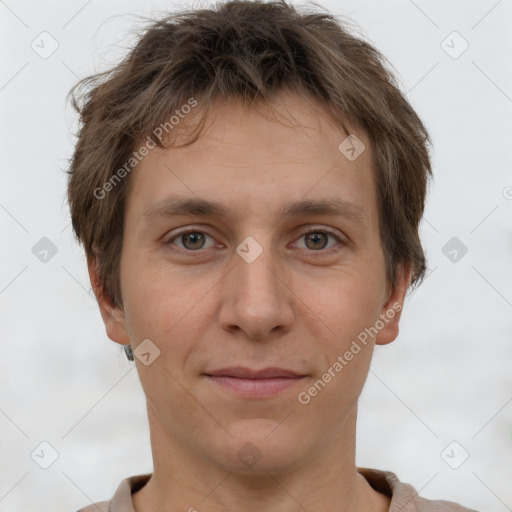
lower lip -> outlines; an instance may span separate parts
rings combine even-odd
[[[302,381],[305,377],[282,377],[259,379],[252,379],[238,378],[226,376],[217,376],[207,375],[208,379],[225,388],[229,389],[242,396],[256,398],[262,398],[276,395]]]

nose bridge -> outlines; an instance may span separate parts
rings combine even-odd
[[[276,270],[279,266],[272,251],[271,242],[271,237],[267,232],[265,236],[261,233],[257,235],[247,237],[237,246],[233,268],[228,275],[229,284],[225,289],[222,319],[224,327],[232,329],[236,326],[246,332],[248,336],[255,338],[265,337],[269,332],[277,327],[287,324],[290,320],[291,307],[289,303],[289,295]]]
[[[275,274],[270,237],[264,237],[260,235],[256,237],[248,237],[241,242],[237,248],[237,256],[239,260],[236,265],[235,274],[237,283],[236,288],[240,291],[237,294],[237,299],[240,304],[244,304],[251,309],[255,306],[261,310],[266,309],[277,309],[278,297],[275,295],[279,293],[277,282],[278,280]]]

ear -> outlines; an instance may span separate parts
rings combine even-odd
[[[125,345],[130,344],[130,340],[126,328],[123,308],[113,304],[112,299],[106,294],[102,285],[99,280],[98,261],[97,256],[91,256],[87,258],[89,275],[92,287],[97,300],[102,318],[105,325],[107,335],[112,340],[120,344]]]
[[[405,295],[409,286],[412,273],[412,264],[405,266],[403,265],[399,267],[399,276],[394,290],[392,290],[383,307],[379,318],[385,326],[378,332],[375,340],[375,344],[382,345],[388,344],[395,340],[399,333],[399,322],[403,308]]]

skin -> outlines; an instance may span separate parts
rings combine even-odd
[[[135,348],[147,337],[160,349],[160,356],[147,366],[134,359],[146,397],[154,466],[153,478],[132,497],[137,512],[188,510],[209,511],[356,511],[388,511],[390,499],[372,489],[355,467],[355,450],[357,402],[368,373],[374,345],[390,343],[398,336],[400,310],[306,406],[296,397],[319,379],[365,328],[370,327],[395,304],[402,305],[412,272],[403,268],[395,290],[388,289],[380,240],[376,192],[372,176],[373,152],[367,133],[352,130],[367,148],[355,161],[349,161],[337,148],[348,134],[330,120],[322,104],[290,92],[283,92],[273,101],[273,111],[286,116],[285,124],[274,119],[264,107],[247,109],[234,100],[220,104],[211,112],[206,129],[195,143],[185,148],[153,149],[130,174],[131,186],[126,205],[120,270],[123,307],[114,307],[100,288],[94,258],[89,259],[89,272],[109,338]],[[259,399],[241,397],[212,383],[202,372],[230,366],[243,366],[256,369],[277,366],[297,371],[307,376],[275,397]],[[227,217],[188,215],[170,218],[144,218],[144,210],[170,195],[222,201],[230,211]],[[362,223],[340,216],[306,214],[299,217],[284,217],[275,213],[283,201],[340,197],[359,206],[366,218]],[[262,254],[249,264],[237,254],[236,247],[249,235],[262,247]],[[236,456],[248,442],[255,446],[261,458],[250,468]],[[207,235],[203,242],[174,236],[185,226]],[[193,112],[183,122],[192,126],[197,113]],[[320,240],[308,241],[306,234],[319,233]],[[320,234],[330,227],[339,238]]]

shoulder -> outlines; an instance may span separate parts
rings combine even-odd
[[[93,503],[85,507],[78,510],[77,512],[134,512],[132,498],[132,494],[144,486],[149,480],[152,475],[151,473],[127,477],[119,484],[113,496],[110,500]]]
[[[95,503],[80,509],[76,512],[108,512],[109,508],[110,501],[103,501],[101,502]]]
[[[374,489],[390,497],[391,501],[389,512],[479,512],[475,510],[467,508],[454,502],[441,500],[431,500],[420,497],[414,487],[407,483],[401,482],[395,474],[389,471],[384,471],[367,468],[358,468],[358,472],[363,476]]]

